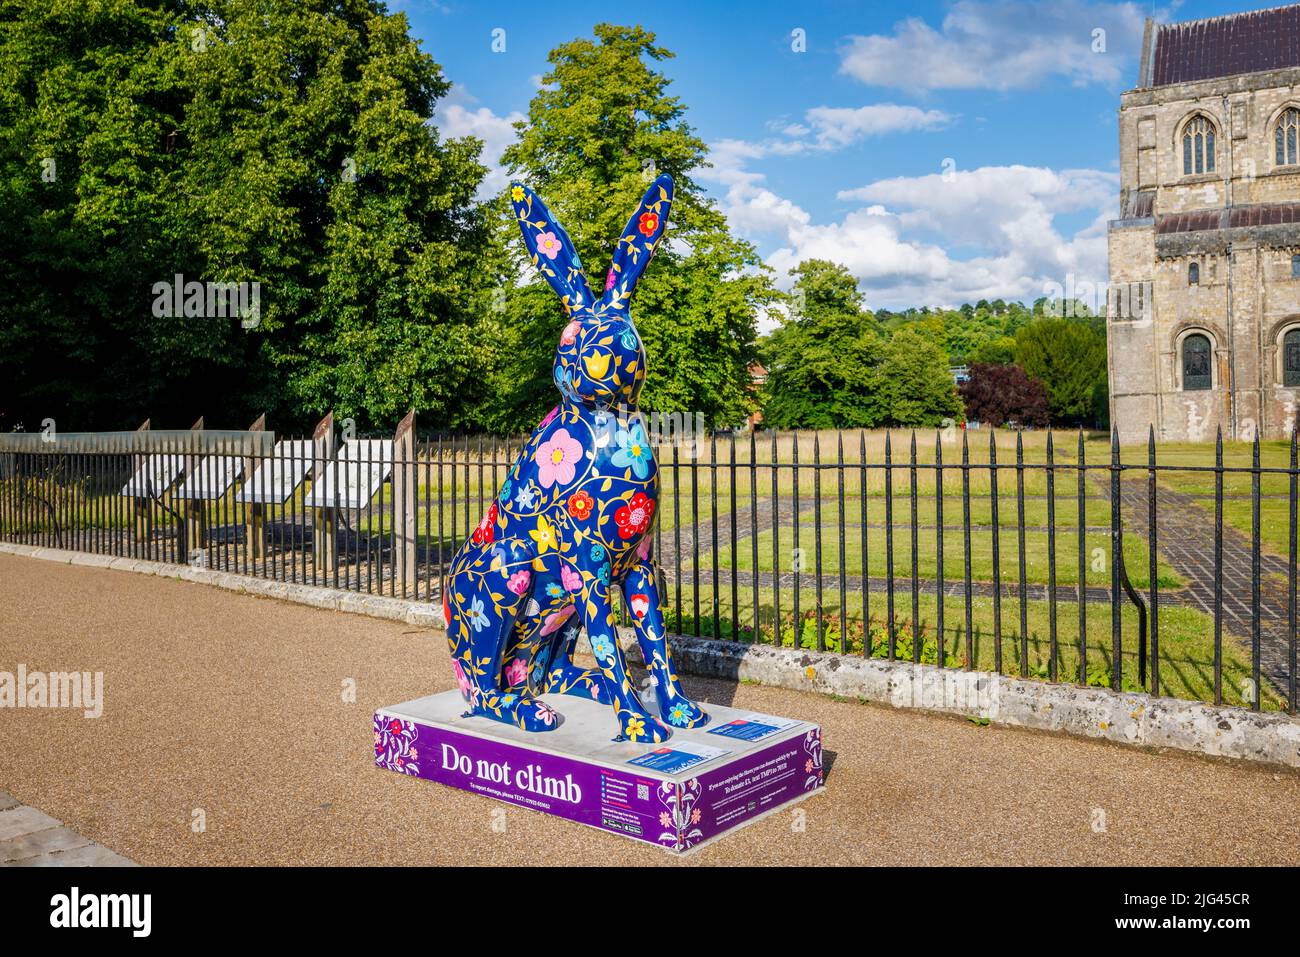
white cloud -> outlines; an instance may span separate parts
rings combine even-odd
[[[916,107],[891,104],[876,104],[855,108],[817,107],[807,111],[805,118],[818,147],[826,149],[841,148],[868,137],[900,132],[928,131],[941,128],[951,121],[951,116],[938,110],[923,110]]]
[[[454,138],[471,135],[483,140],[484,146],[479,160],[489,169],[478,191],[479,198],[485,198],[501,191],[508,183],[509,178],[500,161],[503,151],[516,140],[516,134],[512,124],[525,118],[522,113],[515,111],[503,116],[485,107],[473,108],[474,98],[454,87],[453,93],[439,105],[432,120],[444,138]]]
[[[792,225],[808,223],[809,216],[802,209],[761,185],[763,175],[748,169],[749,162],[771,156],[786,156],[839,150],[870,137],[894,133],[938,130],[951,122],[954,117],[941,111],[891,104],[875,104],[854,108],[820,106],[807,110],[801,122],[783,124],[778,135],[758,142],[730,139],[713,144],[709,156],[712,168],[698,174],[698,178],[726,188],[727,196],[724,207],[733,226],[749,236],[783,231]]]
[[[1147,8],[1135,3],[1103,3],[1086,0],[992,0],[956,0],[937,30],[916,16],[897,22],[891,35],[850,36],[841,49],[841,71],[866,84],[910,90],[955,88],[1004,90],[1035,85],[1054,75],[1064,77],[1077,85],[1130,83],[1136,79],[1136,64]]]
[[[728,141],[715,149],[715,180],[728,188],[722,206],[734,228],[751,238],[766,237],[776,248],[765,260],[777,273],[779,285],[789,288],[789,271],[807,258],[821,258],[843,264],[858,280],[870,308],[942,305],[997,298],[1031,301],[1046,293],[1047,285],[1104,281],[1107,273],[1106,222],[1117,214],[1118,177],[1113,173],[1089,169],[1060,171],[1028,166],[993,166],[944,174],[884,179],[836,194],[839,199],[859,203],[836,222],[818,223],[802,208],[765,187],[763,176],[745,165],[757,152],[747,144]],[[1088,221],[1071,234],[1063,234],[1056,217],[1083,215]]]

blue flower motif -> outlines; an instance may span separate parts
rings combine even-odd
[[[530,510],[534,508],[537,491],[532,486],[531,482],[520,488],[515,497],[515,503],[518,508],[522,510]]]
[[[630,329],[626,329],[621,336],[621,343],[623,347],[629,350],[636,350],[638,346],[638,342],[636,333]]]
[[[679,702],[670,709],[667,716],[668,723],[681,727],[686,726],[690,719],[690,715],[689,710],[685,704]]]
[[[601,583],[607,586],[609,585],[611,577],[611,570],[609,562],[606,562],[601,564],[596,574]]]
[[[511,495],[512,483],[511,478],[506,478],[499,494],[499,502],[504,507],[508,505]]]
[[[590,550],[590,555],[593,562],[599,562],[603,560],[605,556],[605,547],[599,543],[593,543]]]
[[[507,694],[502,697],[501,702],[503,706],[507,706],[511,704],[516,700],[517,696],[514,694]]]
[[[652,452],[642,425],[639,421],[632,423],[629,430],[618,430],[615,437],[618,447],[611,459],[613,465],[619,468],[630,468],[639,480],[648,478],[651,462],[653,461]]]
[[[552,582],[547,587],[547,594],[552,598],[560,598],[565,594],[564,590],[560,584]]]
[[[480,598],[476,597],[471,600],[469,611],[470,615],[470,622],[475,632],[481,631],[483,627],[489,624],[489,619],[485,612],[484,604]]]
[[[609,636],[601,634],[592,637],[590,642],[593,653],[598,659],[603,659],[607,658],[613,654],[614,648]]]

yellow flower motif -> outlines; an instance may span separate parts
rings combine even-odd
[[[524,191],[522,187],[518,185],[512,187],[511,192],[511,197],[514,202],[522,202],[524,198]]]
[[[629,719],[626,729],[626,734],[630,739],[635,740],[639,737],[645,735],[644,721],[641,717]]]
[[[544,554],[550,549],[558,549],[558,543],[554,529],[544,516],[539,516],[536,529],[529,532],[530,537],[538,544],[538,554]]]
[[[609,353],[597,353],[597,354],[583,357],[583,361],[588,375],[593,379],[601,379],[605,377],[608,371],[611,357]]]

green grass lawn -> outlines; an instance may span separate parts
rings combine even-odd
[[[772,530],[759,533],[757,571],[764,572],[793,570],[795,541],[792,528],[781,528],[778,536],[779,558],[774,562]],[[1089,532],[1084,539],[1087,567],[1087,585],[1110,585],[1110,532]],[[1078,583],[1078,533],[1063,525],[1056,533],[1056,573],[1058,586]],[[1025,533],[1026,581],[1033,583],[1047,583],[1049,568],[1048,535],[1043,531]],[[971,576],[975,581],[993,581],[992,529],[978,529],[971,532]],[[1143,539],[1127,534],[1124,540],[1125,565],[1131,582],[1140,589],[1149,583],[1147,545]],[[937,572],[938,532],[933,527],[917,529],[917,571],[921,579],[933,579]],[[943,570],[948,581],[962,580],[964,573],[964,540],[962,531],[945,531]],[[884,577],[888,571],[885,528],[867,529],[867,573],[872,577]],[[896,578],[912,575],[911,527],[894,525],[893,570]],[[1018,534],[1004,531],[999,535],[999,567],[1003,582],[1018,581]],[[840,571],[838,527],[823,527],[820,569],[824,577],[837,577]],[[754,568],[751,542],[741,541],[733,552],[730,546],[719,550],[718,566],[746,572]],[[816,575],[816,528],[801,524],[798,546],[802,549],[802,570],[811,577]],[[862,576],[861,528],[851,531],[845,544],[844,571],[847,576]],[[1158,583],[1165,588],[1179,588],[1185,583],[1161,558],[1158,564]],[[700,568],[712,569],[712,552],[701,552]],[[684,555],[684,568],[689,569],[689,562]]]
[[[1072,485],[1063,489],[1058,482],[1055,497],[1055,517],[1058,530],[1079,525],[1077,489]],[[998,526],[1015,528],[1020,522],[1017,497],[1013,485],[1010,491],[1000,486],[998,500]],[[1086,525],[1109,528],[1111,520],[1111,507],[1108,499],[1085,495]],[[987,492],[979,497],[972,493],[970,501],[970,522],[975,526],[992,524],[992,496]],[[943,500],[944,525],[960,525],[964,522],[963,501],[960,491],[954,493],[945,488]],[[1027,526],[1048,526],[1048,502],[1042,498],[1027,498],[1024,502],[1024,521]],[[845,492],[843,522],[856,525],[861,523],[863,514],[860,495]],[[917,497],[918,521],[924,524],[935,525],[937,498],[931,494]],[[866,515],[868,523],[883,524],[886,516],[884,497],[867,499]],[[906,492],[892,501],[894,522],[910,521],[911,497]],[[839,501],[837,495],[822,500],[822,523],[837,523],[840,517]],[[807,499],[799,501],[801,522],[812,522],[816,511]],[[795,503],[787,501],[781,503],[780,513],[786,517]],[[787,516],[783,524],[790,524]]]

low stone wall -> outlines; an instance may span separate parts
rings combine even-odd
[[[1024,680],[990,673],[938,668],[934,666],[673,635],[670,642],[676,664],[681,672],[860,699],[879,704],[985,719],[994,724],[1076,734],[1131,745],[1168,748],[1300,768],[1300,719],[1282,713],[1256,712],[1149,695]],[[248,577],[213,570],[69,551],[0,543],[0,553],[170,577],[327,609],[402,621],[416,626],[442,627],[441,609],[435,604]],[[621,629],[620,638],[633,662],[641,660],[630,630]]]

